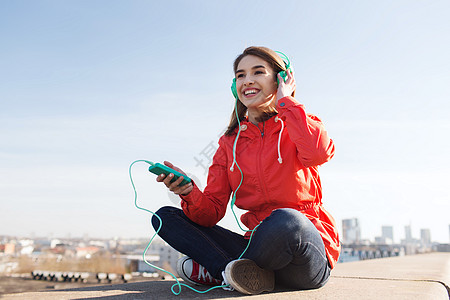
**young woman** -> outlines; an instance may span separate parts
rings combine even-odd
[[[249,47],[234,61],[236,107],[237,115],[233,112],[228,129],[219,141],[219,146],[209,170],[207,185],[202,193],[194,183],[180,186],[182,177],[172,183],[173,174],[157,176],[157,181],[162,182],[174,193],[180,195],[182,209],[171,207],[162,207],[157,213],[164,222],[159,235],[170,245],[187,256],[179,261],[177,271],[185,281],[195,284],[219,285],[224,282],[241,293],[254,294],[273,290],[275,285],[301,290],[319,288],[326,283],[339,255],[340,248],[338,235],[334,220],[322,205],[322,189],[317,167],[330,160],[334,154],[334,143],[328,136],[320,119],[305,112],[304,106],[294,98],[296,86],[292,71],[277,53],[265,47]],[[235,206],[247,211],[241,218],[242,223],[251,230],[257,227],[242,258],[238,259],[248,243],[251,232],[241,235],[216,225],[224,216],[232,193],[236,193]],[[159,227],[159,220],[153,216],[152,222],[155,229]],[[184,173],[169,162],[164,162],[167,166]],[[286,71],[285,76],[281,76],[280,71]]]

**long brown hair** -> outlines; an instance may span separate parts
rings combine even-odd
[[[280,71],[286,71],[286,66],[284,62],[276,52],[266,47],[259,47],[253,46],[245,49],[235,60],[233,66],[234,73],[236,73],[238,66],[240,62],[245,56],[250,55],[256,56],[262,59],[268,63],[277,75]],[[234,131],[238,124],[238,119],[235,110],[236,110],[239,117],[239,121],[242,121],[245,117],[247,112],[247,108],[240,100],[236,102],[235,107],[232,113],[229,125],[225,135],[231,135]],[[267,110],[262,115],[258,121],[261,122],[266,120],[278,113],[275,108],[269,106]],[[292,95],[293,97],[295,94],[295,90]]]

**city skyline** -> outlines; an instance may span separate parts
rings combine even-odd
[[[356,220],[359,232],[357,239],[360,242],[369,241],[373,243],[377,242],[377,238],[389,238],[391,233],[393,237],[392,241],[395,244],[400,244],[404,241],[419,241],[424,240],[422,236],[425,231],[431,243],[439,243],[450,244],[450,223],[448,227],[449,240],[445,241],[446,240],[438,241],[433,239],[433,232],[428,228],[418,228],[415,230],[416,234],[412,233],[411,224],[406,225],[399,230],[393,226],[387,225],[380,225],[380,234],[368,237],[361,234],[364,230],[359,224],[359,218],[352,218],[348,219],[344,219],[338,224],[340,237],[341,242],[345,244],[345,228],[343,224],[346,221],[352,221]],[[141,239],[145,240],[150,238],[150,236],[129,236],[125,237],[113,236],[106,236],[102,237],[98,236],[91,236],[87,233],[81,236],[73,236],[69,233],[65,235],[36,235],[32,233],[23,235],[13,235],[1,232],[0,231],[0,236],[7,236],[33,239],[34,238],[59,239],[82,239],[86,240],[93,239],[106,240],[119,238],[124,240]],[[394,229],[397,232],[404,232],[401,234],[396,236]],[[389,231],[389,235],[384,234]],[[158,235],[156,239],[160,239]]]
[[[449,141],[450,119],[450,38],[449,1],[412,2],[408,0],[342,3],[328,0],[316,3],[290,0],[283,2],[284,17],[275,16],[273,1],[261,1],[257,4],[235,0],[220,2],[204,1],[132,2],[98,0],[94,1],[0,1],[0,166],[0,227],[4,234],[19,235],[53,236],[148,237],[154,233],[148,213],[136,209],[128,169],[133,161],[143,159],[155,162],[170,161],[184,170],[203,188],[206,182],[206,166],[221,134],[228,124],[235,103],[230,88],[233,77],[232,62],[245,47],[259,44],[283,52],[290,58],[297,84],[296,99],[305,106],[306,111],[320,117],[336,147],[335,157],[320,167],[322,202],[340,227],[343,219],[359,218],[362,238],[379,236],[383,225],[394,226],[394,239],[404,235],[403,227],[411,223],[413,236],[420,237],[420,228],[430,228],[432,241],[448,242],[448,216],[450,198],[447,188],[450,172]],[[178,205],[179,199],[169,195],[163,184],[157,184],[146,163],[133,165],[132,173],[141,206],[155,212],[163,205]],[[242,234],[230,210],[220,224]]]
[[[416,242],[420,241],[425,244],[430,244],[437,241],[433,241],[431,229],[427,228],[420,228],[418,236],[413,234],[411,228],[411,224],[405,225],[403,228],[403,235],[396,236],[394,233],[394,226],[386,225],[380,226],[380,234],[372,237],[363,237],[361,234],[362,229],[358,218],[352,218],[348,219],[343,219],[342,221],[340,237],[343,244],[350,243],[360,243],[366,241],[374,242],[391,243],[398,244]],[[449,241],[440,241],[446,244],[450,244],[450,223],[449,225]]]

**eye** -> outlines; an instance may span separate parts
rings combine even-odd
[[[240,73],[236,75],[236,78],[240,78],[244,77],[244,74]]]
[[[255,71],[255,75],[261,74],[265,74],[264,73],[263,71]]]

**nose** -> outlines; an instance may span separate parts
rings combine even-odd
[[[243,85],[246,86],[250,85],[254,83],[254,81],[251,76],[246,76],[244,80]]]

